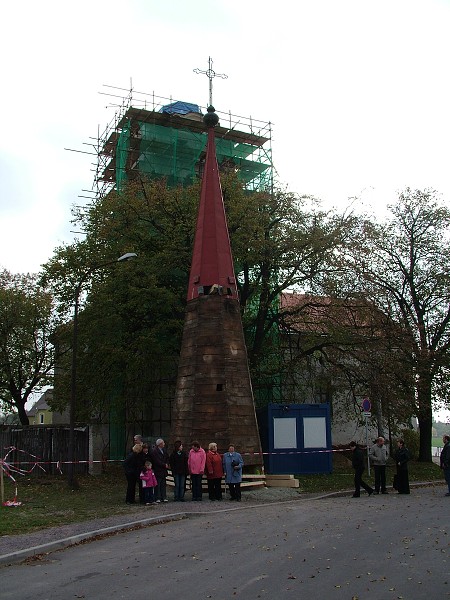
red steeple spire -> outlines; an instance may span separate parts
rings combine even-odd
[[[213,106],[208,106],[208,114],[203,118],[208,130],[208,136],[205,167],[202,182],[193,253],[189,282],[187,300],[189,301],[202,295],[216,293],[237,299],[237,292],[232,255],[217,162],[215,144],[214,126],[219,122]]]

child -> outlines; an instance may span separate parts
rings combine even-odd
[[[155,503],[154,493],[154,489],[157,485],[157,481],[154,473],[152,469],[152,465],[150,461],[146,461],[142,471],[140,474],[140,478],[142,481],[142,485],[144,493],[144,500],[146,507]]]

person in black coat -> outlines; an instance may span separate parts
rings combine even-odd
[[[374,490],[362,480],[362,475],[364,471],[365,467],[364,462],[364,456],[363,452],[356,443],[353,441],[349,444],[352,451],[352,465],[355,471],[354,481],[355,489],[354,493],[352,497],[360,497],[360,489],[361,487],[366,490],[369,496],[373,493]]]
[[[174,500],[184,502],[186,483],[186,478],[189,472],[188,467],[188,455],[183,449],[183,445],[181,441],[177,440],[174,445],[174,450],[169,458],[169,462],[174,480]]]
[[[136,485],[140,480],[140,474],[143,465],[142,444],[135,444],[130,452],[125,459],[123,465],[127,481],[126,502],[128,504],[136,504],[135,497]]]
[[[398,448],[395,454],[396,468],[396,488],[399,494],[409,494],[410,492],[409,484],[408,463],[410,456],[408,449],[407,449],[403,440],[399,439],[397,443]]]
[[[158,484],[155,490],[156,503],[167,502],[166,489],[166,479],[169,467],[169,456],[165,447],[165,443],[163,439],[160,438],[155,441],[155,446],[150,454],[153,468]]]
[[[448,488],[448,492],[444,495],[448,497],[450,496],[450,435],[443,435],[443,443],[444,445],[440,455],[440,466],[444,473],[444,475]]]

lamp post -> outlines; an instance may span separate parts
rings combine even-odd
[[[137,253],[126,253],[114,261],[111,261],[93,266],[86,271],[75,288],[74,293],[73,330],[72,345],[71,383],[70,394],[69,417],[68,463],[68,484],[71,489],[78,489],[78,484],[74,475],[75,441],[75,423],[77,396],[77,387],[76,383],[77,373],[77,358],[78,336],[78,319],[80,300],[80,296],[83,285],[88,277],[95,271],[119,262],[127,261],[136,257]]]

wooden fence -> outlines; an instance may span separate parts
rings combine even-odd
[[[6,462],[11,463],[22,472],[35,476],[44,476],[48,474],[54,474],[67,473],[69,429],[67,426],[41,426],[23,427],[17,426],[3,426],[0,430],[0,458],[4,459],[7,454]],[[87,426],[75,428],[74,469],[75,474],[83,474],[88,472],[89,441],[89,431]],[[12,452],[8,451],[12,447],[16,448]]]

